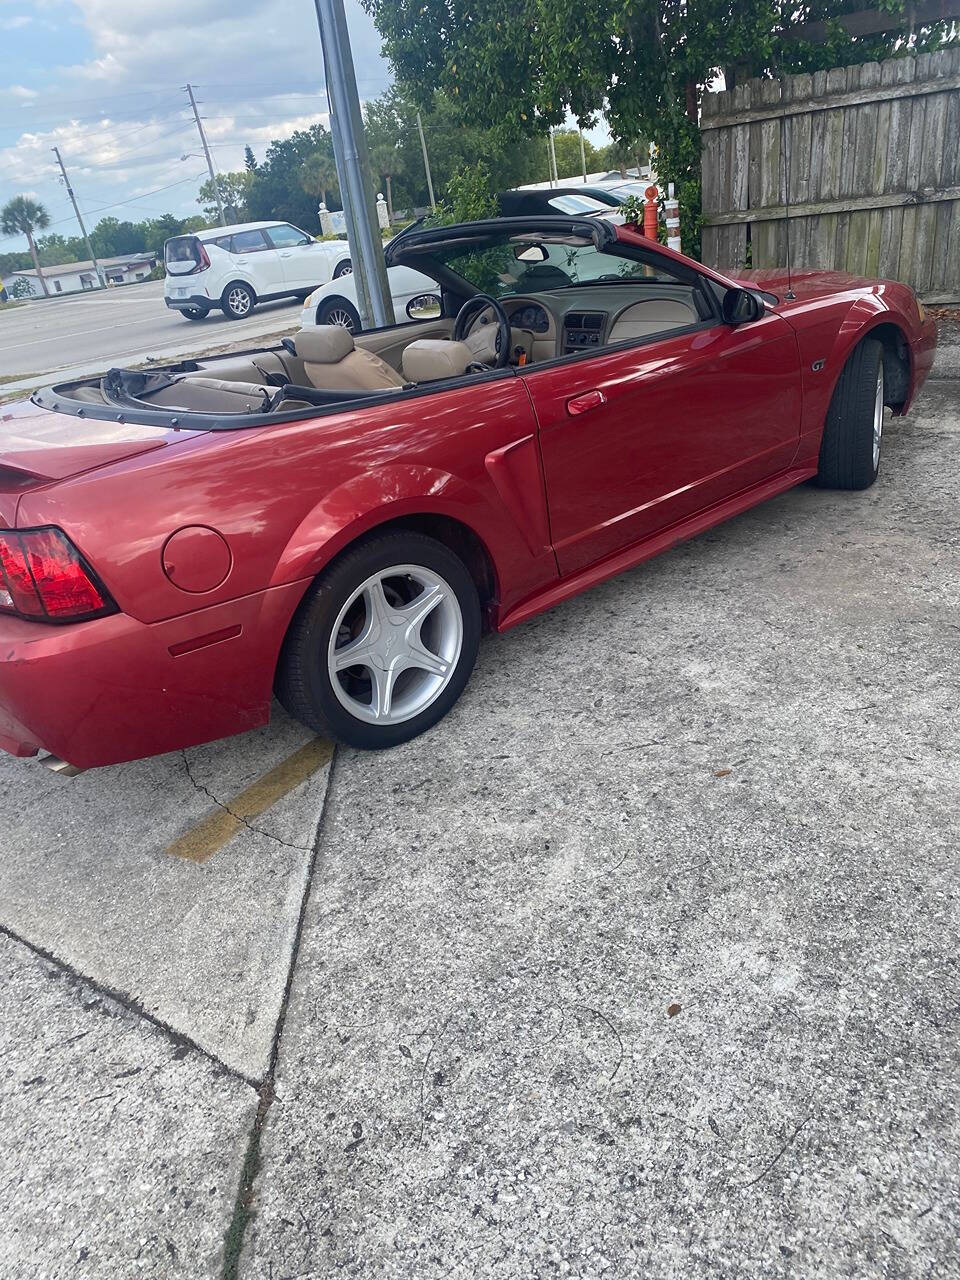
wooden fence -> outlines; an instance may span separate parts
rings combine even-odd
[[[769,80],[752,80],[730,91],[704,96],[701,123],[703,154],[703,261],[719,269],[785,266],[788,234],[791,263],[796,268],[832,269],[905,281],[927,300],[960,301],[960,48]]]

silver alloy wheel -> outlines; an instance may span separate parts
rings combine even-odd
[[[463,643],[463,618],[456,593],[440,575],[427,567],[405,564],[383,569],[367,578],[351,595],[338,614],[330,639],[327,657],[329,679],[338,700],[353,717],[374,724],[397,724],[411,719],[431,705],[447,687],[457,667]]]
[[[880,458],[883,423],[884,395],[884,383],[883,366],[881,361],[878,371],[874,408],[872,446],[872,458],[874,473],[878,470]]]
[[[341,278],[345,276],[353,274],[352,262],[348,261],[339,266],[335,274],[335,278]]]
[[[251,304],[250,294],[245,289],[238,287],[234,287],[229,292],[227,296],[227,304],[233,314],[239,316],[245,315],[249,312]]]
[[[324,313],[323,324],[343,326],[351,333],[355,331],[353,318],[344,308],[334,307]]]

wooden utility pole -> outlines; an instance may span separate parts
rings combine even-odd
[[[101,287],[106,287],[106,279],[93,251],[91,243],[88,235],[58,147],[54,146],[51,149],[54,153],[61,172],[62,178],[73,207],[87,250],[97,275]]]
[[[214,191],[219,212],[219,221],[222,226],[226,226],[226,219],[217,176],[213,164],[202,123],[198,110],[192,86],[188,83],[185,87],[194,115],[207,164],[209,174]]]

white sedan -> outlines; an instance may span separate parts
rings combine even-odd
[[[318,324],[335,324],[344,326],[354,333],[360,332],[361,326],[355,282],[352,274],[343,274],[316,289],[307,298],[301,317],[301,327],[308,327]],[[394,266],[386,269],[392,295],[396,322],[401,324],[408,320],[428,320],[440,315],[440,298],[437,281],[407,266]]]

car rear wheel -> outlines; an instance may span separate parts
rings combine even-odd
[[[819,458],[819,470],[814,482],[821,487],[855,490],[867,488],[875,482],[879,470],[883,428],[884,388],[883,345],[879,340],[866,338],[853,351],[839,378],[827,413]]]
[[[190,321],[199,321],[205,319],[209,313],[208,308],[202,307],[194,307],[192,308],[185,308],[181,309],[181,314]]]
[[[241,282],[233,282],[224,289],[221,300],[224,312],[228,318],[237,320],[245,318],[251,314],[256,304],[256,298],[250,287]]]
[[[341,298],[334,298],[326,301],[319,306],[317,312],[317,323],[323,325],[339,325],[346,328],[353,334],[359,333],[361,329],[361,323],[359,313],[349,302]]]
[[[352,274],[352,263],[349,258],[337,264],[333,274],[334,280],[343,276]]]
[[[289,713],[316,731],[358,748],[379,749],[402,743],[429,729],[451,709],[468,681],[476,659],[482,625],[477,587],[463,562],[442,543],[416,532],[375,535],[347,551],[316,579],[298,609],[286,637],[277,674],[277,695]]]

